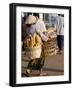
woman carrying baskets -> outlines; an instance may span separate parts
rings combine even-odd
[[[40,22],[38,25],[36,17],[32,15],[29,15],[26,19],[25,24],[26,24],[28,28],[26,29],[26,33],[27,35],[25,39],[24,40],[24,44],[25,44],[26,41],[27,45],[24,45],[24,51],[25,50],[27,52],[28,56],[30,59],[29,64],[28,62],[28,66],[26,72],[27,76],[30,76],[30,70],[32,69],[41,71],[41,69],[44,64],[44,57],[43,60],[41,56],[42,50],[42,41],[48,41],[48,37],[44,35],[46,34],[43,34],[42,29],[43,29],[43,25],[41,24],[40,26]]]

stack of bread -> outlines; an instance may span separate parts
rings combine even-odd
[[[41,45],[41,40],[40,36],[35,33],[33,35],[29,35],[26,39],[25,38],[23,44],[24,42],[24,48],[34,48]]]
[[[56,36],[57,38],[56,31],[54,28],[50,28],[45,32],[47,32],[49,37],[50,37],[48,41],[49,42],[44,42],[43,45],[43,52],[45,53],[43,53],[45,57],[48,56],[55,55],[57,52],[57,40]]]
[[[23,43],[25,54],[25,56],[29,58],[30,59],[40,58],[42,50],[42,45],[41,47],[42,42],[40,36],[35,33],[33,35],[29,35],[24,41]]]
[[[24,44],[25,52],[28,51],[27,53],[23,54],[22,53],[22,57],[26,58],[24,59],[29,59],[28,55],[29,56],[32,55],[31,52],[34,51],[33,53],[35,58],[41,58],[40,57],[42,50],[43,52],[43,56],[47,57],[48,56],[55,55],[56,54],[58,50],[57,43],[57,39],[56,30],[53,28],[48,28],[50,29],[46,30],[46,33],[48,33],[48,37],[50,37],[48,41],[47,42],[43,42],[43,45],[40,37],[40,36],[35,33],[33,34],[35,35],[30,35],[25,41],[24,39]],[[30,59],[35,59],[33,57]],[[37,51],[37,53],[34,52]],[[42,44],[42,48],[41,46]],[[36,55],[36,56],[35,57],[35,55]],[[38,54],[38,57],[37,56]]]

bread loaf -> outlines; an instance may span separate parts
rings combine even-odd
[[[23,46],[25,46],[26,49],[26,47],[31,48],[37,47],[37,46],[41,45],[41,40],[40,36],[35,33],[32,35],[28,35],[30,36],[26,39],[24,44],[27,44]]]

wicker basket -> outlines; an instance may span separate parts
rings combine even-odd
[[[43,46],[43,51],[44,57],[46,57],[54,55],[57,53],[57,45],[56,38],[52,38],[51,40],[45,43],[44,41]]]
[[[42,48],[40,44],[39,46],[32,48],[31,48],[26,47],[25,49],[25,53],[27,57],[28,55],[29,60],[30,59],[40,58],[41,56]]]

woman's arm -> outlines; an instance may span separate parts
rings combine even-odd
[[[39,30],[37,30],[38,35],[39,34],[43,41],[47,42],[48,41],[48,37],[42,32]]]

